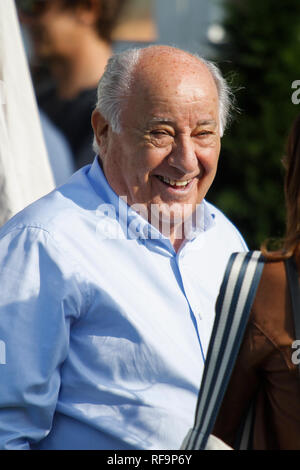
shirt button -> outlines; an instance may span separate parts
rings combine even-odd
[[[196,314],[197,314],[200,320],[203,320],[203,318],[200,310],[196,310]]]

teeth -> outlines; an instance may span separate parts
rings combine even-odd
[[[160,180],[161,180],[166,183],[172,186],[184,187],[185,186],[189,184],[192,180],[180,181],[173,180],[166,177],[158,176]]]

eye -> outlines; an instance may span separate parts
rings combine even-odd
[[[164,129],[154,129],[150,131],[150,139],[153,145],[158,146],[167,146],[171,145],[173,141],[173,137],[171,133],[168,130]]]
[[[156,140],[171,141],[173,138],[172,134],[167,130],[165,129],[155,129],[150,132],[151,137]]]
[[[202,136],[206,136],[211,135],[214,133],[210,131],[201,131],[197,134],[196,135],[201,137]]]
[[[153,130],[152,129],[151,134],[157,137],[158,136],[169,136],[169,133],[165,130]]]
[[[214,132],[209,130],[202,130],[194,133],[193,137],[199,140],[204,142],[209,141],[213,138],[214,134]]]

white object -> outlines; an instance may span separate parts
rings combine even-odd
[[[233,450],[231,447],[226,444],[221,440],[215,436],[211,434],[210,435],[206,445],[205,450]]]
[[[0,0],[0,7],[0,226],[13,215],[54,188],[54,181],[42,133],[33,87],[23,44],[14,0]]]

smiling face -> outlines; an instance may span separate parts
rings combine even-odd
[[[142,204],[147,208],[149,216],[152,205],[159,206],[162,217],[168,217],[171,211],[174,224],[181,219],[182,213],[186,217],[190,216],[205,196],[215,176],[220,148],[218,92],[210,73],[204,65],[185,53],[170,53],[166,48],[158,54],[149,50],[140,60],[135,76],[133,91],[123,106],[121,117],[121,134],[115,134],[109,125],[104,133],[99,121],[94,120],[94,128],[98,140],[105,175],[110,185],[118,195],[127,197],[128,205]]]

